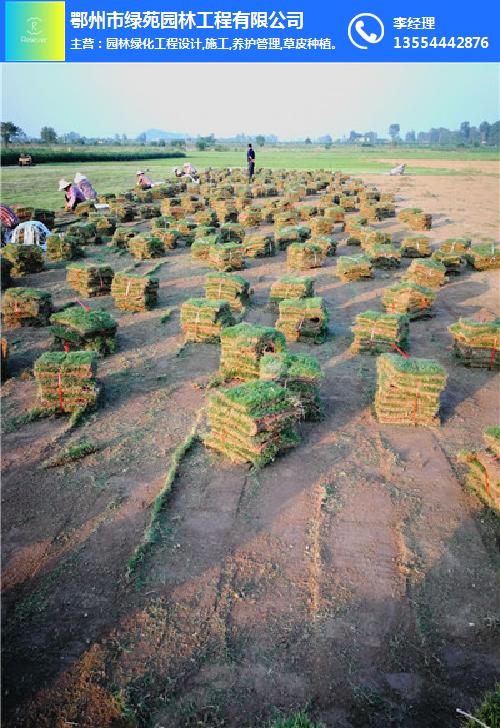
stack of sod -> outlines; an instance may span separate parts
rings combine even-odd
[[[316,217],[318,214],[318,207],[314,205],[305,205],[297,207],[297,212],[300,219],[304,221],[309,221],[311,217]]]
[[[205,445],[222,454],[230,460],[237,463],[251,463],[256,466],[263,466],[270,462],[282,451],[299,443],[296,425],[302,413],[298,399],[286,389],[272,382],[264,381],[257,381],[243,384],[234,388],[216,393],[210,397],[208,408],[208,421],[212,430],[204,438]]]
[[[262,212],[260,208],[254,207],[248,207],[241,212],[239,216],[239,221],[243,226],[248,227],[259,227],[262,223]]]
[[[493,243],[487,243],[475,246],[474,246],[469,249],[465,255],[467,261],[475,270],[487,270],[500,268],[500,249]]]
[[[174,227],[186,237],[186,245],[190,244],[194,239],[194,231],[197,227],[197,223],[193,220],[189,218],[184,218],[177,221]]]
[[[416,260],[412,261],[407,271],[403,277],[403,280],[416,283],[430,288],[437,289],[445,283],[446,267],[442,263],[432,259],[422,260]]]
[[[270,234],[256,234],[258,235],[253,235],[246,239],[244,244],[245,256],[252,258],[273,256],[276,254],[274,236]]]
[[[489,322],[481,322],[467,318],[460,318],[457,322],[449,326],[448,330],[454,338],[454,350],[455,354],[465,366],[492,369],[500,369],[500,358],[497,354],[497,347],[500,343],[500,320]]]
[[[137,233],[127,228],[117,228],[115,231],[111,240],[111,244],[116,247],[124,249],[128,249],[130,241]]]
[[[215,210],[219,223],[232,222],[237,222],[238,218],[238,212],[234,205],[232,201],[228,200],[217,200],[212,203],[212,208]]]
[[[430,246],[431,240],[427,236],[412,235],[404,238],[401,244],[400,250],[402,257],[411,258],[422,258],[429,257],[432,251]]]
[[[193,215],[193,219],[198,225],[209,226],[213,227],[217,225],[217,215],[215,211],[211,209],[207,208],[207,209],[197,211]]]
[[[215,235],[217,236],[217,242],[220,242],[221,237],[219,228],[214,226],[203,225],[199,225],[194,231],[195,239],[209,237]]]
[[[95,213],[95,199],[90,199],[82,202],[78,204],[73,213],[78,217],[82,218],[84,217],[88,217],[90,213]]]
[[[359,208],[360,215],[367,219],[370,223],[380,221],[382,218],[381,211],[379,206],[374,204],[361,204]]]
[[[223,328],[232,326],[234,322],[229,302],[225,300],[217,300],[202,298],[191,298],[184,302],[181,307],[181,328],[185,337],[185,341],[200,342],[218,342]]]
[[[361,228],[357,234],[361,246],[363,250],[368,251],[375,245],[391,245],[392,242],[391,235],[378,230],[372,227],[366,226],[361,226]]]
[[[136,214],[136,206],[129,202],[116,201],[118,202],[110,202],[110,209],[113,214],[117,220],[122,223],[127,222],[134,221]]]
[[[447,238],[439,247],[439,251],[447,253],[451,253],[463,255],[470,249],[471,245],[471,238]]]
[[[104,355],[115,351],[116,345],[115,337],[117,328],[117,324],[110,314],[104,311],[89,311],[79,306],[72,306],[53,314],[50,319],[52,325],[51,330],[54,337],[53,350],[94,351]]]
[[[191,255],[192,259],[197,260],[209,260],[211,247],[215,246],[219,240],[218,236],[214,235],[209,236],[200,238],[196,238],[191,247]]]
[[[346,224],[346,230],[349,234],[347,239],[346,244],[350,246],[360,246],[362,238],[363,233],[367,228],[366,223],[360,221],[356,222],[350,221],[348,220]],[[369,228],[367,229],[371,230],[374,228]]]
[[[155,277],[125,272],[117,272],[114,277],[111,288],[111,294],[114,300],[116,306],[119,310],[138,312],[148,310],[154,307],[157,303],[159,287],[159,279]]]
[[[138,210],[138,214],[140,219],[145,220],[151,219],[159,217],[161,213],[158,207],[153,204],[145,204],[139,206]]]
[[[218,244],[210,246],[208,260],[210,266],[221,272],[229,272],[235,270],[241,270],[244,266],[243,253],[244,255],[244,249],[242,245],[234,243],[228,243],[223,245]]]
[[[427,317],[433,315],[432,307],[436,294],[433,289],[422,286],[412,282],[403,282],[384,289],[383,296],[383,302],[387,312],[392,313],[406,314],[412,320]]]
[[[181,205],[181,201],[179,197],[163,198],[160,205],[161,215],[170,216],[174,217],[176,219],[180,219],[184,217],[185,211]]]
[[[87,297],[105,296],[110,294],[111,284],[114,274],[113,269],[109,266],[104,264],[80,263],[71,263],[66,267],[67,275],[66,279],[70,286],[81,295]]]
[[[247,323],[241,323],[234,326],[221,330],[221,348],[220,371],[225,377],[238,379],[246,381],[259,378],[259,361],[265,353],[286,351],[286,341],[284,335],[273,328],[260,326]]]
[[[165,252],[165,245],[161,239],[155,235],[143,234],[139,234],[130,239],[129,246],[129,250],[133,257],[139,260],[149,259],[163,256]]]
[[[1,339],[1,349],[0,347],[1,355],[1,365],[0,369],[1,375],[1,381],[5,381],[8,375],[8,342],[3,336]]]
[[[79,245],[85,246],[94,243],[96,239],[96,224],[92,222],[86,223],[78,223],[70,225],[65,232],[76,239]]]
[[[343,207],[339,206],[332,206],[324,208],[323,214],[325,219],[332,221],[334,223],[345,223],[345,211]]]
[[[3,290],[9,288],[12,284],[12,280],[11,273],[13,265],[11,261],[6,258],[2,256],[0,259],[1,269],[1,289]]]
[[[215,272],[206,275],[205,280],[205,295],[207,299],[218,300],[225,300],[229,302],[230,306],[233,311],[242,311],[244,308],[250,296],[250,283],[240,275]]]
[[[366,218],[359,216],[347,218],[345,225],[345,231],[352,235],[357,239],[356,233],[360,232],[360,229],[366,227],[368,222]],[[358,242],[350,243],[348,238],[348,244],[360,244],[358,238]]]
[[[94,352],[85,352],[80,351],[67,353],[61,352],[47,352],[37,359],[34,366],[34,370],[37,387],[37,395],[41,406],[51,411],[70,413],[92,407],[97,403],[98,391],[96,384],[96,356]]]
[[[296,223],[299,217],[298,211],[295,209],[291,209],[289,210],[285,210],[281,212],[276,212],[274,216],[274,220],[275,228],[279,229],[292,226]]]
[[[337,275],[344,282],[359,280],[373,277],[373,268],[369,257],[365,255],[358,255],[356,256],[345,256],[338,259],[336,271]]]
[[[391,244],[374,244],[367,250],[367,254],[371,261],[374,267],[381,268],[392,268],[399,267],[401,263],[401,252]]]
[[[444,265],[447,273],[460,273],[464,263],[464,259],[462,255],[456,252],[447,252],[440,249],[433,252],[431,259],[436,261]]]
[[[340,195],[338,199],[338,204],[344,208],[344,210],[356,210],[356,198],[352,196]]]
[[[6,329],[17,328],[31,326],[44,326],[48,324],[52,310],[52,303],[51,294],[45,291],[28,288],[24,288],[14,287],[7,290],[4,294],[2,301],[2,312],[3,324]]]
[[[322,235],[331,236],[334,232],[334,222],[332,219],[324,217],[315,217],[309,221],[308,225],[313,235]]]
[[[100,216],[95,222],[96,234],[95,242],[104,244],[110,242],[114,233],[116,229],[116,219],[104,216]]]
[[[280,250],[285,250],[290,244],[300,242],[298,243],[305,242],[310,236],[311,232],[311,228],[307,226],[291,226],[277,229],[275,233],[275,240]]]
[[[357,315],[355,324],[351,330],[355,337],[350,349],[355,353],[365,353],[376,354],[394,351],[395,347],[405,351],[408,343],[409,331],[409,319],[405,315],[389,313],[380,313],[368,310]]]
[[[43,258],[43,253],[42,248],[36,245],[31,245],[8,243],[2,250],[2,256],[12,263],[11,275],[15,277],[22,277],[30,273],[36,273],[42,271],[44,267]]]
[[[73,260],[84,256],[84,251],[79,245],[77,240],[70,235],[56,234],[47,235],[46,242],[46,256],[49,261]]]
[[[152,233],[153,237],[161,242],[164,251],[174,249],[184,241],[185,237],[177,228],[172,227],[167,229],[161,229],[153,228]]]
[[[322,298],[318,297],[312,298],[300,298],[282,300],[279,304],[279,317],[276,323],[276,329],[284,334],[287,341],[291,342],[295,342],[305,338],[313,338],[318,340],[324,337],[327,331],[328,316],[323,304]]]
[[[292,243],[287,250],[287,266],[291,269],[309,269],[321,267],[323,265],[324,257],[322,247],[312,244]]]
[[[306,276],[302,277],[294,276],[284,276],[271,285],[269,304],[269,308],[277,312],[279,309],[279,304],[283,299],[298,298],[308,298],[314,296],[314,279]]]
[[[334,239],[327,236],[314,236],[309,239],[307,244],[319,247],[321,249],[323,257],[335,256],[337,247],[337,243]]]
[[[432,215],[424,213],[420,208],[404,208],[398,215],[399,219],[407,223],[412,230],[418,231],[431,229],[432,225]]]
[[[439,426],[440,395],[446,384],[447,374],[440,364],[432,360],[412,358],[404,358],[398,354],[384,353],[377,359],[377,389],[375,399],[375,410],[377,419],[382,423],[421,426]]]
[[[264,355],[260,361],[260,379],[266,381],[272,381],[284,387],[299,399],[303,410],[305,421],[316,421],[320,419],[322,412],[321,402],[319,392],[319,386],[322,375],[320,364],[316,358],[308,355],[283,353]]]
[[[185,212],[192,213],[204,210],[205,206],[204,200],[198,195],[192,194],[181,195],[181,206]]]
[[[234,242],[235,243],[242,243],[245,238],[245,229],[240,223],[228,222],[221,225],[220,230],[221,241],[224,243]]]
[[[461,451],[458,456],[458,460],[468,465],[467,484],[490,506],[496,510],[500,510],[500,427],[494,426],[486,429],[483,435],[487,450],[471,450]]]

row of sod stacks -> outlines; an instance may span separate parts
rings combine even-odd
[[[500,320],[489,322],[481,322],[467,318],[462,318],[448,327],[448,331],[453,335],[455,356],[466,366],[478,368],[496,369],[500,368],[500,357],[497,350],[500,345]]]
[[[274,236],[269,234],[257,234],[249,236],[245,241],[244,246],[244,255],[251,258],[266,257],[270,257],[276,255]]]
[[[8,375],[8,343],[6,338],[2,337],[0,342],[1,360],[1,365],[0,369],[1,373],[1,381],[4,382]]]
[[[264,354],[286,351],[286,340],[282,333],[273,328],[241,323],[231,327],[223,329],[220,336],[221,346],[220,373],[226,378],[246,381],[259,378],[259,362]]]
[[[375,399],[375,410],[377,418],[381,423],[420,426],[434,426],[439,425],[440,396],[446,384],[447,373],[436,361],[426,359],[404,358],[398,354],[384,353],[377,358],[377,389]]]
[[[244,261],[243,259],[244,251],[242,244],[230,243],[222,245],[217,244],[210,247],[208,260],[210,266],[219,271],[224,272],[229,272],[235,270],[240,270],[244,268]]]
[[[457,253],[447,252],[440,249],[433,252],[431,259],[444,265],[447,273],[460,273],[464,264],[464,259],[461,254]]]
[[[130,239],[129,244],[129,249],[132,256],[138,260],[153,259],[151,258],[162,257],[165,253],[165,247],[163,242],[156,236],[145,234],[139,234]]]
[[[345,256],[338,259],[336,271],[337,275],[344,282],[354,281],[373,277],[373,268],[370,259],[367,255],[358,255],[356,256]]]
[[[248,281],[239,275],[220,272],[206,274],[205,281],[205,295],[207,299],[216,300],[224,300],[229,302],[232,311],[242,311],[249,299],[250,293],[250,285]]]
[[[451,253],[463,255],[470,249],[471,245],[471,238],[447,238],[439,247],[439,251],[447,253]]]
[[[181,328],[184,334],[185,341],[200,342],[218,342],[223,328],[232,326],[234,322],[229,302],[225,300],[215,300],[203,298],[191,298],[184,302],[181,307]]]
[[[407,316],[399,314],[374,312],[369,310],[358,314],[354,325],[351,330],[354,335],[354,341],[350,349],[355,353],[365,353],[376,354],[393,351],[397,348],[403,350],[407,349],[409,334],[409,320]]]
[[[367,252],[368,256],[374,267],[379,268],[392,268],[399,267],[401,263],[401,254],[399,250],[392,245],[388,244],[376,244],[371,246]]]
[[[432,252],[431,247],[431,239],[425,236],[415,235],[406,236],[401,243],[400,250],[402,257],[411,258],[425,258],[430,256]]]
[[[498,511],[500,510],[500,462],[499,458],[500,450],[500,427],[496,426],[485,429],[484,438],[487,450],[467,450],[459,453],[458,460],[468,465],[467,483],[488,505]]]
[[[8,288],[12,286],[12,278],[11,273],[13,265],[11,261],[6,258],[2,256],[0,259],[1,271],[1,289],[3,290]]]
[[[311,228],[308,226],[289,226],[276,229],[275,234],[275,240],[280,250],[285,250],[291,243],[304,243],[311,234]]]
[[[271,284],[269,304],[269,308],[277,312],[281,301],[285,299],[310,298],[314,296],[314,279],[306,276],[284,276]]]
[[[2,302],[2,316],[4,328],[9,329],[31,326],[47,326],[53,309],[52,304],[51,294],[45,291],[28,288],[23,288],[15,287],[7,290],[4,294]]]
[[[408,315],[411,320],[432,316],[433,314],[432,307],[436,294],[434,290],[409,281],[397,284],[383,290],[383,303],[388,313],[396,313]]]
[[[425,213],[419,208],[404,208],[399,214],[399,219],[407,223],[411,230],[418,231],[431,229],[432,225],[432,215]]]
[[[446,267],[440,262],[430,259],[424,259],[420,260],[413,260],[401,280],[403,280],[415,283],[433,289],[437,289],[445,283],[446,279]]]
[[[316,421],[320,419],[322,414],[322,409],[319,390],[320,382],[323,376],[319,362],[315,357],[302,354],[285,353],[269,354],[264,355],[260,361],[260,379],[264,381],[272,381],[284,387],[300,400],[303,411],[303,418],[308,421]]]
[[[111,285],[114,274],[113,269],[109,266],[104,264],[80,263],[70,263],[66,268],[67,275],[66,280],[73,289],[81,295],[85,297],[92,297],[109,295],[111,290]]]
[[[319,340],[324,337],[327,331],[328,316],[323,304],[322,298],[318,297],[306,298],[285,299],[279,303],[279,317],[276,323],[276,329],[283,333],[287,341],[291,342],[295,342],[303,339],[312,338]]]
[[[122,228],[118,227],[113,234],[111,241],[112,245],[116,246],[118,248],[125,249],[129,249],[130,240],[138,233],[128,228]]]
[[[208,420],[211,430],[204,438],[205,444],[234,462],[241,463],[249,462],[256,466],[263,466],[270,462],[282,451],[298,444],[300,440],[295,426],[301,416],[302,410],[298,401],[288,389],[266,380],[246,383],[234,388],[216,393],[210,397],[208,408]]]
[[[37,395],[40,406],[51,411],[67,413],[72,413],[79,410],[85,410],[92,407],[97,403],[98,393],[96,382],[96,356],[94,352],[47,352],[37,359],[34,366],[35,379],[37,386]]]
[[[310,269],[323,266],[324,256],[322,248],[318,245],[307,243],[292,243],[287,250],[287,266],[291,269]]]
[[[2,250],[2,256],[12,263],[11,275],[15,277],[21,277],[27,274],[33,273],[37,273],[43,270],[44,266],[42,248],[36,245],[31,245],[8,243]]]
[[[77,239],[70,235],[56,234],[50,234],[46,240],[46,256],[48,261],[59,261],[76,259],[84,256],[84,251],[79,245]]]
[[[114,275],[111,287],[111,294],[118,309],[125,311],[137,312],[149,310],[157,304],[159,287],[159,279],[153,276],[143,275],[126,272],[119,272]]]
[[[116,348],[116,337],[117,323],[107,311],[92,311],[86,310],[79,306],[71,306],[51,316],[51,331],[54,337],[53,349],[57,351],[94,351],[103,355],[114,352]]]
[[[487,270],[500,268],[500,248],[494,243],[487,243],[475,246],[474,246],[469,249],[465,255],[467,261],[475,270]]]

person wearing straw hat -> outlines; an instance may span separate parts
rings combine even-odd
[[[144,190],[150,189],[153,185],[152,180],[146,175],[144,171],[138,170],[136,174],[136,185],[140,187]]]
[[[64,191],[66,204],[65,207],[66,210],[75,210],[78,204],[85,201],[85,197],[81,191],[77,186],[70,183],[65,178],[59,179],[59,191]]]
[[[83,194],[85,199],[87,200],[91,199],[95,200],[96,196],[96,192],[89,180],[82,173],[76,172],[74,180],[75,184]]]

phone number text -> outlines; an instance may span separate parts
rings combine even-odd
[[[441,36],[395,36],[395,41],[394,48],[399,49],[419,48],[423,49],[430,48],[445,48],[468,49],[474,49],[481,48],[485,49],[489,47],[489,38],[476,36],[453,36],[449,37]]]

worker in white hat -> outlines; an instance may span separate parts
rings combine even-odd
[[[140,187],[141,189],[145,190],[150,189],[153,185],[152,180],[146,175],[144,171],[138,170],[136,174],[137,182],[136,180],[136,185]]]
[[[86,200],[90,199],[95,200],[96,196],[96,192],[89,180],[82,173],[76,172],[74,180],[75,184],[80,190],[84,196]]]
[[[66,203],[65,206],[65,210],[74,210],[78,204],[85,201],[85,197],[81,191],[77,186],[70,183],[65,178],[59,179],[59,192],[64,190]]]

